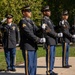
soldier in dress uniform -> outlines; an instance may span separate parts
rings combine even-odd
[[[54,25],[52,21],[49,17],[51,16],[51,12],[49,8],[49,6],[44,6],[46,7],[43,7],[41,11],[42,11],[43,15],[42,23],[42,27],[45,33],[44,32],[45,36],[44,36],[46,39],[46,47],[47,45],[46,52],[46,59],[47,71],[47,75],[59,75],[57,73],[53,72],[55,59],[55,51],[56,47],[55,49],[56,45],[56,38],[61,37],[64,35],[61,33],[56,33],[54,29]]]
[[[19,37],[20,39],[19,35],[19,31],[17,27],[17,25],[12,22],[13,20],[13,15],[9,14],[8,14],[4,17],[7,17],[2,21],[1,22],[1,23],[5,21],[6,19],[6,23],[0,25],[0,29],[1,29],[3,35],[2,36],[2,42],[4,50],[5,56],[7,67],[7,71],[16,71],[15,67],[15,63],[16,49],[16,44],[19,44],[19,40],[20,42]]]
[[[70,42],[71,38],[75,38],[75,35],[73,35],[69,32],[70,26],[68,21],[67,21],[69,16],[68,13],[68,11],[66,10],[62,12],[62,19],[59,23],[60,27],[61,27],[61,31],[63,34],[62,48],[62,67],[64,68],[68,68],[72,66],[70,65],[69,64],[69,52]]]
[[[36,36],[37,32],[39,29],[35,24],[30,18],[31,18],[31,14],[32,14],[30,6],[24,6],[22,9],[23,18],[21,19],[19,23],[20,33],[20,39],[21,37],[20,42],[20,48],[21,48],[25,63],[25,75],[36,75],[37,60],[37,43],[42,42],[40,43],[45,42],[45,38],[40,38]]]

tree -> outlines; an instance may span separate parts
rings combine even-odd
[[[26,5],[30,5],[32,10],[33,17],[31,18],[37,23],[35,24],[40,25],[40,20],[42,16],[41,11],[40,11],[42,6],[49,5],[50,7],[51,12],[52,10],[52,16],[51,17],[54,22],[55,25],[58,25],[58,23],[60,20],[61,12],[66,9],[69,10],[69,20],[72,25],[73,21],[73,16],[75,16],[75,1],[73,0],[0,0],[0,20],[4,18],[6,13],[10,13],[14,15],[14,22],[17,23],[18,23],[21,18],[22,18],[21,9],[22,7]]]
[[[5,17],[6,12],[7,13],[10,13],[14,15],[14,20],[17,24],[18,23],[22,16],[21,12],[21,8],[26,5],[31,5],[31,7],[33,15],[32,19],[37,22],[36,23],[37,25],[38,22],[37,21],[41,18],[41,14],[40,10],[42,5],[41,4],[43,0],[38,0],[40,1],[36,0],[15,0],[17,1],[13,0],[0,0],[0,20]]]
[[[51,17],[56,25],[58,25],[59,20],[60,22],[61,17],[59,16],[61,16],[61,12],[64,10],[68,10],[69,12],[69,20],[70,24],[73,24],[73,19],[75,15],[75,1],[73,0],[46,0],[46,3],[49,5],[52,12],[52,16]]]

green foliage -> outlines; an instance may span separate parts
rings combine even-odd
[[[22,18],[22,14],[20,9],[24,6],[26,5],[30,5],[31,7],[33,16],[32,19],[37,22],[39,18],[40,20],[41,16],[40,14],[41,14],[40,10],[42,5],[41,4],[43,0],[15,0],[17,1],[13,0],[0,0],[0,20],[4,18],[6,13],[10,13],[14,15],[14,22],[17,23],[18,23],[21,18]]]
[[[73,0],[48,0],[46,1],[48,5],[49,5],[52,12],[52,16],[51,17],[55,24],[55,25],[59,25],[58,24],[61,18],[61,12],[64,10],[68,10],[69,12],[69,21],[71,25],[75,22],[73,22],[74,20],[73,21],[75,14],[75,1]]]
[[[30,5],[32,10],[33,17],[32,18],[36,23],[36,25],[40,25],[40,21],[42,16],[41,11],[40,11],[42,6],[49,5],[50,7],[51,12],[52,10],[52,16],[51,17],[55,25],[58,25],[59,22],[61,18],[60,19],[61,13],[62,11],[67,9],[68,11],[69,9],[69,20],[72,25],[73,21],[73,17],[75,16],[75,1],[73,0],[0,0],[0,20],[4,18],[6,13],[10,13],[14,15],[14,22],[17,23],[18,23],[21,18],[22,18],[22,14],[20,9],[24,6],[26,5]]]

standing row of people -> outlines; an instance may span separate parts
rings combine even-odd
[[[19,32],[17,27],[16,25],[12,23],[12,17],[14,16],[10,15],[7,15],[7,23],[1,26],[0,27],[4,32],[3,37],[3,43],[4,49],[7,65],[7,70],[9,71],[13,71],[17,70],[15,69],[14,60],[16,59],[14,59],[16,51],[16,49],[15,51],[16,45],[18,43],[18,45],[20,42],[20,47],[22,51],[22,53],[25,63],[25,75],[36,75],[37,61],[37,48],[38,50],[37,44],[40,43],[45,43],[46,47],[46,65],[47,69],[46,74],[49,75],[58,75],[57,73],[53,72],[55,59],[56,43],[56,39],[59,38],[63,38],[62,43],[62,67],[67,68],[71,67],[71,64],[70,66],[68,62],[69,60],[69,48],[70,40],[71,38],[75,38],[75,35],[73,35],[69,32],[70,26],[67,20],[68,18],[68,11],[63,11],[62,14],[62,19],[59,23],[59,25],[61,28],[61,33],[57,33],[54,28],[55,26],[50,18],[51,14],[51,12],[49,6],[47,6],[43,7],[41,11],[43,15],[41,27],[40,25],[40,28],[37,27],[33,21],[34,20],[31,20],[32,13],[30,12],[32,12],[30,6],[26,6],[22,8],[22,13],[23,17],[20,21],[19,24],[20,34],[17,32]],[[44,34],[43,38],[39,38],[39,36],[37,36],[37,32],[40,31],[42,31],[43,36]],[[17,43],[16,42],[16,41],[18,42]],[[17,40],[16,39],[17,37]]]

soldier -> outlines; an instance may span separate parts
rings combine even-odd
[[[13,20],[13,15],[9,14],[5,16],[6,18],[2,21],[1,22],[1,23],[5,21],[6,19],[6,23],[2,24],[4,25],[1,24],[0,28],[3,34],[2,39],[4,50],[5,56],[7,67],[7,71],[16,71],[15,67],[15,63],[14,60],[15,62],[16,48],[16,44],[19,44],[19,40],[20,42],[19,37],[19,32],[17,26],[17,25],[12,22]]]
[[[20,21],[19,23],[20,33],[21,40],[20,41],[20,47],[22,50],[23,57],[25,62],[25,75],[36,75],[37,60],[37,43],[42,42],[40,43],[45,42],[45,38],[40,38],[35,35],[38,33],[36,33],[39,29],[38,28],[31,19],[30,19],[32,15],[31,16],[31,11],[30,6],[26,6],[22,8],[22,11],[23,17]]]
[[[70,29],[70,25],[69,25],[68,21],[67,21],[69,16],[68,15],[68,11],[66,10],[67,11],[63,11],[62,14],[62,19],[59,23],[59,24],[61,28],[61,30],[63,34],[62,48],[62,67],[64,68],[68,68],[73,66],[69,65],[69,61],[68,63],[69,59],[69,54],[70,40],[71,38],[75,38],[75,35],[70,34],[69,29]]]
[[[47,71],[47,75],[59,75],[57,73],[53,72],[54,67],[55,55],[56,39],[57,37],[61,37],[64,35],[61,33],[56,33],[54,29],[54,25],[52,21],[49,17],[51,16],[51,12],[49,8],[49,6],[44,6],[46,7],[43,7],[41,11],[42,11],[43,15],[42,23],[42,27],[45,33],[44,32],[45,36],[44,36],[46,39],[46,46],[47,44],[46,53],[46,59]]]

